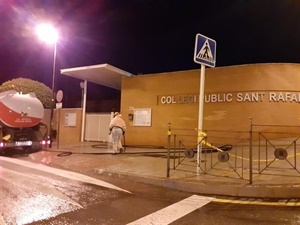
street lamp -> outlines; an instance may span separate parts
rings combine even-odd
[[[53,62],[52,81],[52,97],[51,112],[50,131],[50,148],[52,147],[53,135],[53,115],[55,99],[55,80],[56,60],[56,54],[57,48],[58,34],[57,30],[50,24],[41,24],[36,27],[36,32],[38,36],[40,39],[41,40],[49,44],[53,44],[54,53],[53,54]]]

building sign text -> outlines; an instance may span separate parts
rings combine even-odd
[[[275,91],[271,92],[244,92],[222,93],[211,93],[205,94],[204,99],[204,103],[220,103],[241,102],[239,103],[246,102],[277,102],[296,103],[300,103],[300,92],[284,92]],[[158,96],[158,104],[185,104],[198,103],[198,95],[193,94],[191,95],[174,95]]]

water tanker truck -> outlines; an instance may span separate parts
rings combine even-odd
[[[8,154],[17,150],[25,153],[36,152],[49,145],[50,141],[47,136],[47,132],[42,133],[42,129],[47,130],[47,128],[41,121],[44,115],[44,109],[43,105],[33,92],[26,94],[18,93],[12,90],[11,91],[1,92],[0,95],[0,154]]]

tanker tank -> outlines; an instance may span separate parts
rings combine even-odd
[[[28,94],[22,94],[15,91],[8,91],[0,93],[0,121],[7,126],[12,127],[32,127],[38,124],[42,119],[44,115],[44,108],[41,102],[37,99],[36,94],[32,92]]]
[[[0,154],[10,153],[16,150],[20,153],[24,152],[25,153],[40,151],[43,147],[47,147],[50,143],[49,137],[47,135],[43,135],[40,129],[43,125],[44,128],[47,125],[40,123],[44,116],[44,109],[43,105],[33,92],[26,94],[19,93],[15,91],[12,90],[0,93]]]

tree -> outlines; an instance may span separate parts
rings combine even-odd
[[[24,94],[31,93],[29,92],[33,92],[35,93],[37,98],[41,101],[45,109],[46,108],[51,108],[52,100],[52,90],[44,84],[40,82],[25,78],[18,78],[2,83],[0,87],[0,92],[8,91],[10,90],[14,90],[18,92],[22,92]]]

